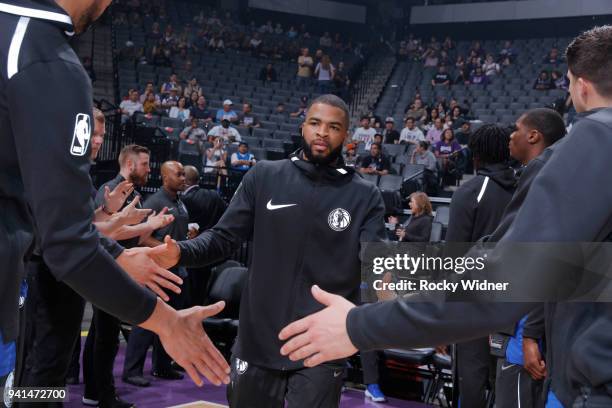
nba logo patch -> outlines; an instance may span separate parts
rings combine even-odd
[[[328,217],[328,223],[331,229],[335,231],[342,231],[346,229],[350,225],[351,217],[347,210],[340,208],[338,208],[331,211]]]
[[[91,123],[90,116],[87,114],[80,113],[76,115],[73,137],[70,149],[70,153],[75,156],[84,156],[87,151],[91,137]]]

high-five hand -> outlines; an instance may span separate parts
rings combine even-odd
[[[223,383],[228,384],[230,369],[222,354],[218,351],[204,331],[202,323],[204,319],[216,315],[224,308],[224,301],[205,307],[194,307],[185,310],[177,311],[159,300],[152,317],[139,326],[157,333],[164,348],[174,361],[184,368],[197,386],[203,386],[199,373],[216,385]]]
[[[154,261],[160,266],[164,268],[170,268],[174,266],[179,262],[181,254],[180,249],[177,244],[175,240],[171,239],[168,235],[164,239],[164,244],[160,245],[156,247],[152,248],[149,254]]]
[[[162,288],[168,289],[176,293],[180,293],[181,289],[177,286],[183,283],[182,279],[176,275],[159,266],[150,255],[152,248],[133,248],[124,250],[122,254],[117,259],[117,263],[137,282],[142,285],[147,287],[167,302],[169,298]]]
[[[310,315],[287,326],[280,332],[279,337],[282,341],[288,340],[281,349],[281,354],[287,356],[293,361],[304,360],[304,366],[313,367],[324,362],[347,357],[358,351],[351,342],[346,329],[346,321],[349,311],[356,306],[344,298],[324,291],[315,285],[312,289],[312,294],[317,301],[328,307],[318,312]]]
[[[104,195],[105,201],[104,206],[110,211],[114,213],[119,211],[123,205],[128,196],[132,193],[134,189],[134,185],[126,180],[118,184],[111,192],[109,187],[105,185],[105,190]]]

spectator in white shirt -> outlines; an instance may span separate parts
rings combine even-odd
[[[415,120],[411,117],[407,117],[405,124],[405,128],[401,130],[400,137],[400,143],[403,144],[407,143],[415,145],[420,141],[425,140],[424,134],[419,128],[415,126]]]
[[[353,133],[353,137],[352,139],[355,144],[364,143],[366,147],[366,150],[368,150],[373,142],[373,138],[376,133],[376,130],[370,126],[370,118],[367,116],[363,116],[361,119],[361,127],[356,128]]]
[[[229,120],[225,119],[221,121],[221,125],[214,126],[208,133],[208,136],[218,137],[222,138],[225,144],[232,143],[240,142],[242,141],[241,137],[239,133],[235,128],[231,127]]]
[[[482,69],[484,72],[486,76],[494,76],[500,73],[500,68],[499,64],[495,62],[493,55],[489,54],[488,54],[484,63],[483,64]]]
[[[190,118],[190,110],[186,106],[187,99],[183,96],[177,100],[177,106],[171,107],[169,113],[169,117],[178,119],[184,122]]]
[[[142,104],[139,99],[139,95],[138,91],[134,89],[130,89],[129,94],[129,98],[122,101],[120,105],[120,109],[122,114],[122,123],[126,122],[128,119],[132,117],[135,112],[143,112],[144,109]]]

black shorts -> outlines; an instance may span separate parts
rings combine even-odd
[[[345,370],[345,366],[337,364],[324,364],[316,367],[290,371],[285,371],[269,369],[252,365],[233,356],[231,362],[230,384],[227,388],[228,403],[231,408],[284,408],[286,403],[286,408],[335,408],[339,406]]]
[[[533,380],[527,371],[520,365],[510,363],[503,358],[499,358],[497,368],[495,404],[496,408],[518,408],[522,407],[537,408],[543,408],[544,404],[542,391],[543,389],[543,381],[539,381]]]

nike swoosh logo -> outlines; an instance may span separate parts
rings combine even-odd
[[[297,205],[298,204],[288,204],[274,205],[272,204],[272,200],[270,200],[267,204],[266,208],[269,210],[275,210],[283,208],[290,207]]]
[[[342,371],[335,372],[335,370],[333,374],[334,378],[335,378],[339,377],[342,373]]]
[[[507,366],[502,365],[501,368],[502,371],[508,370],[507,369],[512,367],[516,365],[515,364],[511,364]]]

